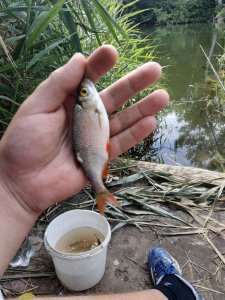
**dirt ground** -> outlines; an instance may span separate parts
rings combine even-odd
[[[35,255],[31,258],[30,265],[25,268],[8,268],[6,275],[21,277],[0,282],[5,297],[16,297],[26,292],[30,292],[36,295],[78,295],[119,293],[143,290],[152,288],[152,283],[148,273],[147,260],[149,250],[153,247],[159,246],[164,248],[174,256],[181,266],[184,277],[193,283],[202,294],[203,299],[208,300],[221,300],[225,299],[225,265],[219,257],[212,245],[206,239],[202,233],[198,233],[186,235],[178,234],[169,236],[167,228],[158,226],[157,223],[161,222],[161,224],[168,222],[168,218],[162,216],[150,215],[147,217],[153,222],[151,226],[146,226],[141,230],[133,225],[127,225],[113,232],[107,255],[106,271],[102,279],[95,287],[83,292],[72,292],[63,287],[56,277],[51,259],[44,247],[43,242],[43,237],[46,226],[46,223],[38,223],[31,232],[31,236],[35,245]],[[224,257],[225,253],[225,239],[219,234],[210,237],[214,245]],[[170,212],[176,212],[180,219],[190,223],[194,220],[186,213],[167,206],[166,209]],[[225,217],[225,213],[224,209],[219,209],[212,214],[215,219],[224,224]],[[178,220],[170,220],[174,226],[178,225]],[[30,272],[34,274],[34,277],[30,276]],[[111,224],[112,228],[116,224]]]
[[[128,225],[116,231],[112,234],[112,238],[108,248],[106,271],[101,281],[94,287],[84,292],[72,292],[65,289],[55,277],[32,278],[26,279],[13,280],[2,282],[3,293],[7,296],[16,296],[26,292],[31,292],[37,295],[43,295],[50,294],[59,295],[72,294],[76,295],[87,294],[98,294],[128,292],[148,289],[152,287],[152,283],[150,279],[147,264],[148,253],[151,248],[158,246],[163,247],[173,255],[179,262],[185,277],[197,286],[204,299],[209,300],[220,300],[225,299],[225,288],[224,283],[225,273],[225,269],[202,235],[194,235],[174,237],[163,237],[157,228],[147,228],[143,232],[133,226]],[[43,270],[43,272],[55,272],[50,258],[45,250],[40,238],[37,243],[37,249],[39,249],[31,260],[31,265],[25,269],[35,270]],[[225,254],[225,244],[218,244],[218,246]],[[14,268],[14,274],[21,273],[21,268]],[[43,231],[39,230],[40,237]]]

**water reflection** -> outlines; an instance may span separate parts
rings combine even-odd
[[[213,170],[224,170],[225,149],[224,145],[225,139],[225,124],[224,95],[221,95],[216,88],[216,80],[199,45],[201,45],[207,54],[210,56],[214,66],[217,70],[217,55],[222,54],[224,46],[224,37],[225,26],[220,24],[220,26],[208,24],[196,24],[194,25],[189,25],[159,28],[149,31],[155,41],[159,40],[158,53],[159,61],[165,67],[164,72],[168,79],[167,88],[171,96],[172,103],[167,110],[162,113],[158,131],[155,135],[153,145],[149,148],[148,155],[155,161],[159,160],[159,156],[166,164],[179,164],[187,166],[193,166],[205,168]]]

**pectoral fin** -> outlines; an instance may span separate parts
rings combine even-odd
[[[102,125],[101,118],[100,117],[101,113],[96,106],[95,111],[95,112],[98,116],[99,125],[102,130]]]

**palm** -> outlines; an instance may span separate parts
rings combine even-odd
[[[21,107],[3,139],[1,150],[5,164],[3,169],[7,171],[8,177],[14,180],[21,190],[23,201],[27,201],[33,211],[41,211],[54,203],[62,200],[75,193],[79,192],[86,184],[87,180],[80,166],[74,159],[71,143],[71,121],[72,108],[75,90],[84,74],[85,68],[85,62],[79,57],[75,62],[68,64],[58,71],[40,86]],[[110,158],[111,159],[123,152],[151,133],[155,126],[154,114],[166,104],[168,96],[164,91],[158,91],[142,100],[124,113],[122,112],[113,116],[110,120],[111,142]],[[160,68],[153,63],[151,71],[150,65],[143,67],[114,84],[102,92],[101,96],[108,112],[110,114],[136,93],[146,87],[158,78],[160,74]],[[114,65],[116,58],[115,50],[110,47],[101,47],[87,60],[86,73],[94,82]],[[63,84],[62,79],[68,75]],[[79,68],[74,70],[70,66]],[[73,72],[76,79],[71,76]],[[32,194],[32,199],[28,196]]]

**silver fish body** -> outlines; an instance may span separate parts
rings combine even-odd
[[[77,159],[81,164],[95,192],[98,206],[100,211],[103,212],[105,205],[105,200],[117,205],[119,204],[115,198],[108,192],[103,183],[102,178],[107,175],[107,164],[109,157],[109,135],[110,133],[108,116],[103,103],[92,81],[86,78],[81,83],[78,99],[74,106],[73,123],[73,148]]]

